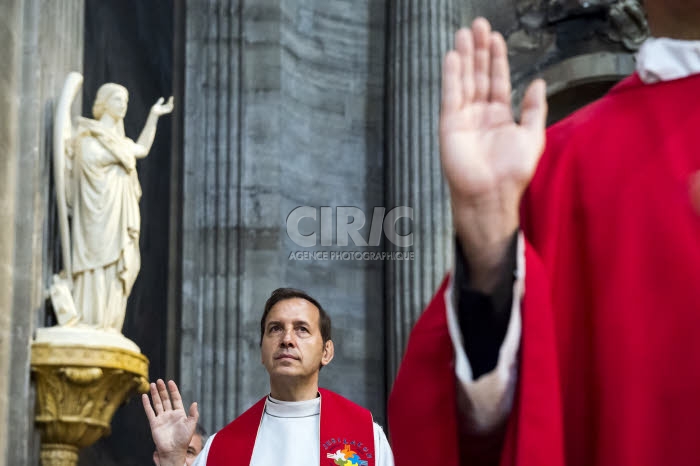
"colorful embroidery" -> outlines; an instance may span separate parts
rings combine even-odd
[[[327,458],[334,460],[334,464],[340,466],[367,466],[368,462],[361,459],[359,455],[354,451],[353,451],[351,445],[345,444],[342,450],[338,450],[334,453],[327,453]]]

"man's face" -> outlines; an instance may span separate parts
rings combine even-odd
[[[202,451],[203,445],[202,438],[200,435],[194,434],[188,446],[186,457],[186,465],[189,466],[193,465],[197,456]]]
[[[321,366],[329,363],[333,356],[332,342],[328,340],[324,346],[320,328],[320,318],[319,311],[312,303],[300,298],[291,298],[276,303],[271,309],[266,319],[261,349],[262,361],[271,378],[277,378],[294,377],[307,378],[318,374]]]

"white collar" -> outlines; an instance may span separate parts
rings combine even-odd
[[[700,72],[700,41],[689,41],[664,38],[649,38],[642,45],[637,55],[637,62],[636,69],[642,81],[647,84],[683,78]]]
[[[277,400],[268,395],[265,405],[265,413],[276,417],[293,418],[315,416],[320,414],[320,406],[321,398],[319,397],[309,400],[293,402]]]

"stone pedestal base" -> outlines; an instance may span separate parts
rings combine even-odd
[[[91,445],[101,437],[110,434],[110,423],[115,410],[134,392],[146,393],[148,389],[148,359],[132,349],[137,346],[130,342],[124,345],[99,347],[95,329],[85,330],[85,339],[75,339],[72,344],[62,338],[64,329],[42,329],[33,343],[31,360],[33,377],[37,388],[36,422],[41,430],[41,457],[43,466],[73,466],[77,464],[79,449]],[[105,332],[105,341],[113,341]],[[78,336],[81,332],[78,328],[74,330]],[[53,332],[58,336],[52,340]]]

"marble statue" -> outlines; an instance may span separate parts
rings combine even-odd
[[[128,90],[119,84],[107,83],[99,88],[92,109],[93,119],[78,117],[76,126],[71,123],[70,106],[82,83],[82,75],[72,72],[67,79],[57,107],[54,131],[54,174],[56,185],[64,270],[59,274],[54,276],[50,294],[59,325],[84,327],[121,333],[126,311],[126,304],[141,265],[139,242],[141,220],[139,206],[141,191],[136,169],[136,161],[147,156],[154,140],[158,118],[174,109],[172,96],[165,104],[162,97],[152,107],[139,138],[135,142],[125,135],[123,121],[128,105]]]

